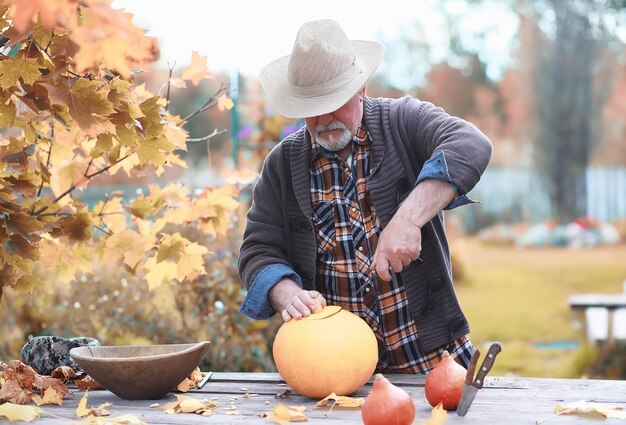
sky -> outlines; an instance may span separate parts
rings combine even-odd
[[[441,6],[441,0],[422,0],[415,2],[400,0],[318,0],[312,2],[301,2],[282,0],[225,0],[219,1],[197,0],[113,0],[113,7],[123,9],[134,15],[133,22],[159,40],[161,51],[159,63],[164,67],[176,61],[176,68],[180,69],[190,61],[191,51],[197,51],[200,55],[205,56],[210,70],[216,72],[237,70],[245,75],[258,75],[263,66],[277,58],[289,54],[299,27],[303,22],[316,19],[331,18],[339,22],[350,39],[378,40],[383,42],[397,38],[402,28],[411,28],[414,23],[419,23],[431,46],[430,59],[434,64],[445,56],[447,39],[442,30],[442,19],[436,8]],[[492,65],[488,72],[497,73],[508,58],[509,45],[517,27],[517,19],[507,13],[501,2],[487,2],[485,9],[470,16],[462,0],[445,1],[445,7],[453,13],[465,14],[462,22],[467,31],[475,31],[478,25],[491,27],[485,40],[490,54],[489,61]]]

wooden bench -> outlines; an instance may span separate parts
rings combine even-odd
[[[624,285],[624,292],[619,294],[586,294],[571,296],[569,299],[569,305],[574,310],[583,313],[583,321],[585,334],[587,334],[590,326],[586,319],[586,313],[589,308],[602,308],[608,311],[607,335],[606,342],[608,346],[613,345],[615,339],[614,334],[614,319],[616,310],[621,309],[626,309],[626,282]]]

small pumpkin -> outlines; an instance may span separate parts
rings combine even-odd
[[[273,347],[273,356],[278,371],[287,384],[300,394],[315,399],[321,399],[334,392],[337,395],[349,395],[365,384],[374,372],[378,359],[378,349],[376,337],[365,321],[358,316],[338,306],[327,306],[320,312],[298,320],[293,320],[283,323],[276,335]]]
[[[415,416],[415,406],[413,401],[405,390],[393,384],[381,374],[377,373],[371,389],[362,408],[362,417],[364,425],[408,425],[412,423]]]
[[[425,396],[430,405],[434,407],[441,403],[443,408],[447,410],[453,410],[457,408],[460,400],[467,372],[466,368],[459,364],[451,357],[447,351],[443,351],[440,363],[431,370],[427,376],[425,383]]]

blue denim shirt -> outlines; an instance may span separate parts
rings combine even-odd
[[[268,295],[271,288],[284,278],[289,278],[295,281],[298,285],[302,286],[302,282],[300,276],[289,266],[282,264],[272,264],[265,267],[260,271],[251,285],[245,297],[240,310],[242,313],[254,319],[267,319],[275,313],[270,304]],[[425,162],[417,179],[415,185],[416,185],[427,179],[434,179],[447,181],[458,194],[458,192],[451,180],[443,152],[438,152]],[[466,195],[458,196],[444,209],[449,210],[470,203],[477,202],[470,200]]]

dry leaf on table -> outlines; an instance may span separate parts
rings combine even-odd
[[[626,419],[626,411],[624,411],[623,407],[618,405],[612,405],[604,403],[591,403],[583,400],[563,405],[556,405],[554,410],[555,414],[583,413],[597,413],[608,418],[613,418]]]
[[[88,375],[84,375],[81,379],[76,378],[75,377],[74,382],[78,389],[84,391],[97,389],[102,388],[101,384],[100,384],[90,376]]]
[[[6,417],[11,422],[17,421],[30,422],[34,420],[39,417],[39,413],[43,410],[35,406],[30,406],[15,404],[8,402],[6,403],[0,404],[0,417]]]
[[[279,393],[278,393],[273,397],[277,398],[285,398],[290,396],[292,392],[288,389],[287,389],[283,391]]]
[[[86,393],[81,399],[76,409],[76,414],[78,418],[82,418],[88,416],[93,416],[97,417],[100,416],[107,416],[111,414],[111,412],[105,409],[113,403],[103,403],[97,407],[87,407],[87,400],[88,394]]]
[[[364,398],[353,398],[345,396],[338,396],[334,393],[332,393],[326,397],[315,404],[318,407],[324,407],[328,405],[330,400],[334,400],[333,406],[337,405],[335,406],[350,408],[356,408],[360,407],[364,404],[365,400]]]
[[[147,425],[147,423],[141,420],[134,415],[130,414],[127,414],[116,417],[97,417],[90,415],[84,418],[79,422],[74,425]]]
[[[177,401],[171,402],[161,406],[159,403],[154,403],[149,407],[156,407],[168,414],[187,413],[193,413],[200,414],[204,416],[209,416],[215,413],[215,409],[219,406],[218,402],[211,400],[199,400],[189,396],[181,395],[176,394]]]
[[[307,421],[309,418],[302,413],[307,409],[303,406],[287,406],[283,403],[278,403],[274,408],[272,412],[267,414],[267,418],[281,425],[285,425],[291,422],[298,422]]]
[[[63,381],[67,381],[76,377],[76,373],[71,367],[67,366],[59,366],[50,373],[51,377],[63,380]]]
[[[447,417],[447,411],[443,407],[441,403],[440,403],[432,409],[430,418],[425,422],[421,425],[441,425],[446,421]]]
[[[203,375],[198,366],[188,377],[186,377],[183,381],[177,385],[176,390],[183,392],[187,392],[191,389],[197,387],[198,383],[202,381],[204,375]]]

